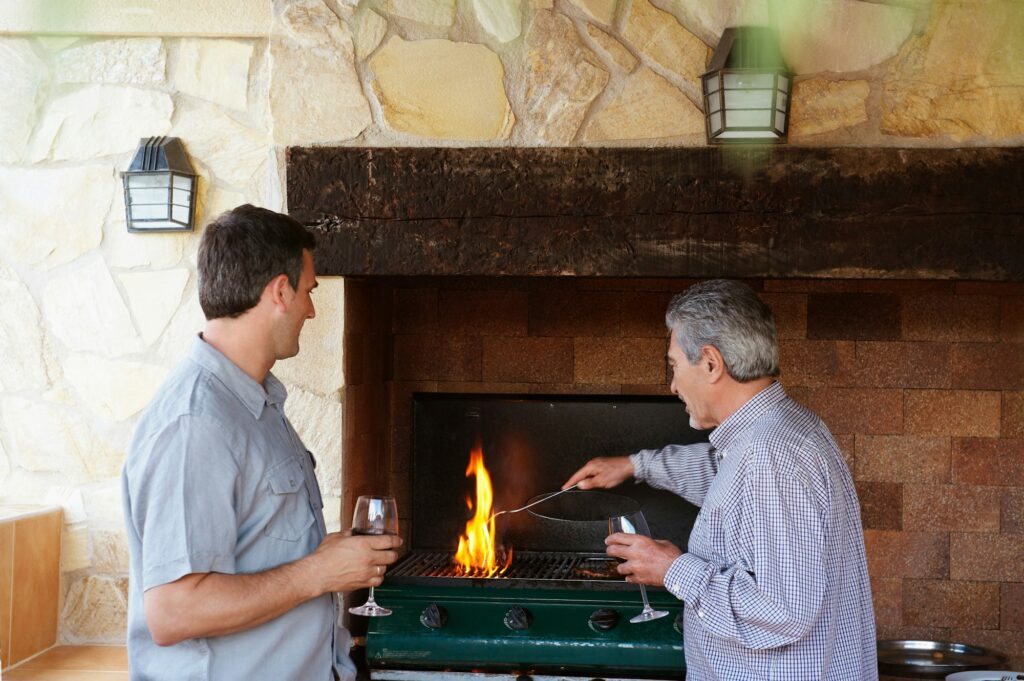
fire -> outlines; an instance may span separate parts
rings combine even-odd
[[[492,516],[493,492],[490,476],[485,466],[481,445],[478,441],[470,455],[470,459],[466,471],[466,476],[474,476],[476,501],[475,508],[472,499],[466,497],[467,507],[475,512],[466,525],[466,534],[460,537],[455,559],[460,566],[462,573],[489,577],[503,571],[511,561],[511,551],[507,552],[506,560],[502,564],[498,563],[495,538],[495,520]]]

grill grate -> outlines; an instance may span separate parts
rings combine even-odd
[[[499,574],[490,577],[480,574],[462,574],[459,566],[454,563],[454,554],[450,552],[413,551],[394,567],[388,570],[388,577],[422,577],[507,580],[521,579],[540,580],[622,580],[615,570],[618,561],[603,554],[562,553],[558,552],[520,552],[515,554],[509,567]]]

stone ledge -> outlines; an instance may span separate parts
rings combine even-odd
[[[200,0],[177,0],[170,2],[159,0],[33,0],[26,2],[0,2],[0,34],[38,34],[92,36],[114,35],[121,36],[147,35],[158,36],[191,36],[266,37],[270,32],[272,4],[269,0],[234,0],[229,3]]]

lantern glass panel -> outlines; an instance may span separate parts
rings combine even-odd
[[[131,207],[131,218],[133,221],[140,220],[155,220],[168,219],[169,215],[169,207],[165,200],[164,202],[151,204],[133,204]]]
[[[732,73],[725,73],[723,77],[725,90],[754,88],[775,89],[775,73],[739,72],[734,72]]]
[[[159,188],[133,188],[129,190],[130,199],[132,206],[149,205],[167,205],[169,197],[169,190],[165,187]]]
[[[725,108],[730,111],[746,109],[771,109],[773,90],[754,89],[752,90],[731,90],[727,89],[725,92]]]
[[[785,92],[789,91],[789,78],[783,75],[778,75],[778,87],[781,91]]]
[[[766,128],[772,125],[771,109],[732,110],[727,108],[727,123],[730,128],[744,128],[755,127]]]
[[[710,94],[716,92],[720,89],[720,78],[716,75],[704,79],[704,88],[705,94]]]
[[[736,139],[759,140],[775,140],[780,136],[769,130],[729,130],[718,136],[721,139]]]
[[[191,202],[190,199],[190,192],[176,189],[173,191],[172,202],[174,205],[189,206]]]
[[[187,176],[177,175],[173,175],[173,186],[177,189],[183,189],[181,190],[191,191],[193,179]]]
[[[781,134],[786,128],[785,122],[786,120],[786,114],[780,110],[775,113],[775,127],[777,131]]]
[[[777,94],[776,103],[776,108],[780,111],[786,111],[788,104],[788,95],[781,91]]]
[[[718,134],[722,129],[722,116],[720,112],[715,112],[710,115],[710,125],[712,134]]]
[[[190,210],[188,206],[182,206],[176,205],[172,207],[172,219],[181,224],[187,224],[189,216]]]
[[[721,107],[721,99],[718,95],[714,95],[706,98],[706,109],[709,113],[713,113],[719,111]]]
[[[167,188],[170,184],[170,179],[167,173],[162,173],[134,174],[126,174],[129,189],[144,188],[154,188],[158,187]]]

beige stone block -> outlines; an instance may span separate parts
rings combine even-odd
[[[387,21],[374,11],[366,7],[357,11],[353,23],[353,34],[356,59],[361,61],[371,54],[379,45],[387,30]]]
[[[598,58],[581,40],[572,22],[564,16],[543,10],[535,12],[526,37],[526,70],[523,78],[515,79],[524,85],[523,128],[536,141],[554,145],[568,145],[574,140],[592,102],[604,89],[609,77]]]
[[[373,120],[354,64],[355,50],[351,32],[336,16],[321,3],[302,3],[289,8],[282,18],[281,34],[271,41],[272,74],[270,89],[270,100],[274,141],[285,146],[320,144],[351,139],[359,135]]]
[[[81,415],[74,410],[46,403],[34,402],[20,397],[9,397],[0,402],[0,408],[10,454],[14,463],[24,470],[31,472],[60,472],[71,482],[82,483],[106,479],[116,476],[124,455],[101,440]],[[38,503],[37,495],[41,488],[26,491],[30,498],[18,500]]]
[[[6,485],[11,475],[11,470],[10,461],[2,442],[0,442],[0,490],[6,489]],[[0,498],[2,498],[3,494],[0,494]]]
[[[915,10],[892,3],[850,2],[843,0],[798,0],[773,7],[773,23],[778,29],[783,55],[790,69],[797,74],[829,72],[841,73],[865,70],[895,56],[910,35],[915,23]]]
[[[86,352],[113,357],[140,351],[142,344],[133,326],[127,309],[101,257],[94,257],[81,267],[52,277],[43,290],[42,298],[44,315],[51,333],[73,351]]]
[[[206,100],[239,111],[247,110],[247,94],[249,78],[249,67],[253,52],[253,43],[233,40],[193,39],[183,39],[179,45],[174,80],[174,85],[179,92]]]
[[[317,463],[316,473],[323,495],[339,495],[341,491],[342,404],[338,393],[323,397],[294,386],[289,386],[289,394],[285,407],[289,420],[300,436],[305,446],[315,456]]]
[[[504,43],[516,39],[521,33],[522,29],[521,6],[520,0],[469,0],[472,11],[477,21],[486,33],[498,41]]]
[[[100,530],[92,532],[91,538],[92,542],[91,560],[95,570],[102,573],[126,573],[129,569],[129,552],[125,533],[123,529],[115,531]]]
[[[454,22],[455,6],[455,0],[383,0],[382,9],[388,13],[398,17],[433,26],[449,26]]]
[[[603,24],[611,24],[614,20],[617,2],[617,0],[569,0],[570,4],[578,8],[588,17]]]
[[[867,99],[870,93],[870,85],[866,80],[846,81],[832,81],[822,78],[815,78],[798,82],[794,86],[790,117],[789,139],[798,139],[858,125],[867,121]]]
[[[86,488],[83,493],[83,501],[90,528],[95,531],[100,530],[115,532],[123,531],[125,526],[122,503],[120,479],[114,478],[99,485],[93,485]]]
[[[112,167],[107,166],[89,166],[47,169],[0,169],[0,251],[17,264],[34,266],[46,269],[69,262],[100,245],[101,229],[110,204],[110,194],[96,189],[117,183]]]
[[[42,35],[36,37],[35,40],[39,46],[48,52],[55,53],[60,51],[82,40],[79,36],[52,36]]]
[[[504,71],[498,56],[483,45],[439,40],[406,41],[394,35],[369,61],[376,80],[374,84],[387,124],[397,131],[430,138],[486,141],[507,139],[516,120],[504,90]]]
[[[61,550],[60,558],[61,564],[60,568],[62,572],[69,572],[89,568],[92,564],[92,560],[88,528],[84,526],[78,527],[66,527],[62,533]]]
[[[134,362],[110,361],[96,355],[69,353],[63,361],[64,374],[80,395],[80,402],[101,416],[117,421],[126,419],[142,410],[151,399],[156,390],[166,377],[168,371],[164,367]]]
[[[124,212],[123,192],[119,192],[111,212],[116,218],[105,226],[103,237],[103,248],[107,261],[112,268],[129,269],[139,267],[145,267],[161,269],[174,266],[180,262],[187,242],[196,236],[180,232],[156,233],[142,235],[128,232]],[[197,212],[197,222],[200,216]]]
[[[50,386],[43,358],[43,336],[39,311],[27,287],[14,271],[0,264],[0,299],[4,300],[0,308],[0,390],[11,392],[29,390],[42,391]]]
[[[48,79],[46,63],[36,54],[28,40],[18,38],[0,37],[0,90],[3,94],[3,104],[0,108],[0,163],[12,164],[21,163],[27,158],[30,139]]]
[[[127,622],[127,606],[125,597],[121,587],[116,579],[98,575],[92,575],[78,579],[72,583],[65,598],[62,619],[65,634],[70,642],[109,643],[123,643]]]
[[[707,64],[711,52],[707,45],[681,25],[673,15],[657,8],[648,0],[632,0],[622,31],[623,38],[652,62],[690,82],[697,83]]]
[[[702,113],[685,95],[645,66],[629,77],[621,91],[599,111],[592,118],[584,133],[584,140],[591,142],[618,140],[669,138],[690,135],[704,135],[705,127]]]
[[[265,0],[236,0],[226,3],[203,0],[176,0],[170,3],[163,0],[33,0],[29,2],[0,2],[0,32],[36,34],[107,35],[158,35],[245,36],[262,37],[268,33],[271,19],[272,3]]]
[[[769,3],[773,0],[731,0],[727,2],[708,2],[708,0],[652,0],[654,5],[673,14],[680,22],[710,45],[715,46],[726,27],[748,25],[770,25]]]
[[[203,214],[197,217],[197,223],[201,225],[206,225],[213,221],[223,213],[246,203],[250,203],[243,193],[216,188],[211,188],[207,196],[205,203],[201,206]]]
[[[206,321],[198,301],[198,297],[193,278],[193,284],[188,287],[185,294],[183,303],[175,314],[160,338],[157,350],[157,354],[163,364],[170,366],[177,364],[186,354],[191,344],[199,332],[203,330]],[[279,372],[276,365],[273,371]]]
[[[131,310],[144,343],[148,346],[157,339],[166,327],[175,312],[181,304],[182,294],[189,279],[190,274],[188,270],[179,268],[170,270],[126,273],[118,276],[127,294]]]
[[[1021,37],[1024,33],[1024,4],[1012,0],[987,2],[958,2],[938,3],[933,7],[929,24],[924,32],[908,41],[890,65],[883,84],[881,129],[884,134],[917,137],[947,136],[957,141],[973,138],[1002,139],[1024,134],[1024,61],[1021,51]]]
[[[216,178],[235,189],[244,189],[265,165],[271,156],[271,141],[268,134],[242,125],[218,110],[208,107],[191,107],[179,112],[171,133],[184,140],[187,151],[193,161],[201,163]]]
[[[296,357],[276,363],[272,371],[283,381],[321,395],[331,395],[336,393],[344,386],[342,353],[344,322],[344,279],[340,277],[319,277],[317,288],[313,294],[316,316],[306,322],[300,337],[300,352]]]
[[[630,72],[634,69],[638,62],[637,58],[621,43],[616,39],[592,24],[587,24],[586,29],[588,34],[609,57],[612,61],[626,72]]]
[[[116,154],[126,154],[134,150],[142,138],[167,134],[170,130],[173,105],[171,98],[166,93],[111,85],[91,85],[56,97],[47,104],[35,135],[30,154],[33,161],[52,160],[85,160]]]
[[[54,78],[61,83],[91,83],[142,84],[161,83],[165,81],[166,55],[161,38],[122,38],[89,42],[69,47],[58,52],[54,59]]]

